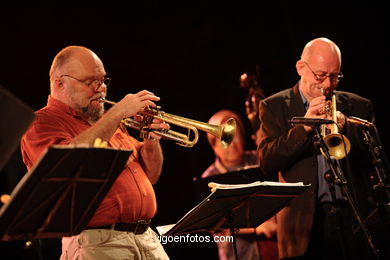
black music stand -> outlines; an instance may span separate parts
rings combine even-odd
[[[25,132],[35,117],[33,110],[4,88],[0,84],[0,112],[1,110],[0,116],[0,170],[2,169],[18,146],[21,137]]]
[[[221,229],[230,229],[234,238],[234,230],[241,228],[255,228],[275,214],[287,204],[292,199],[298,196],[309,188],[311,185],[295,184],[287,184],[271,182],[256,182],[256,183],[244,185],[240,188],[221,189],[217,189],[191,210],[183,217],[171,228],[161,235],[172,236],[198,232],[212,232]],[[234,243],[235,239],[233,239],[234,249],[236,254],[236,248]]]
[[[25,240],[45,238],[59,238],[65,236],[70,236],[80,233],[86,226],[102,200],[123,168],[132,151],[128,150],[119,150],[108,148],[86,148],[55,145],[49,148],[34,168],[29,171],[16,186],[11,195],[11,200],[0,209],[0,240]]]

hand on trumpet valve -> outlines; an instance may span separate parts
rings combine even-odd
[[[159,135],[158,132],[165,133],[170,129],[170,125],[162,120],[154,118],[151,123],[149,123],[145,129],[147,129],[147,134],[144,134],[144,138],[147,140],[155,141],[159,141],[162,137],[162,135]],[[152,131],[154,130],[158,130],[156,132]]]
[[[331,112],[332,114],[331,108],[332,104],[330,100],[325,100],[322,106],[318,111],[319,114],[324,114],[329,119],[331,119]]]
[[[331,100],[326,100],[326,97],[322,95],[315,98],[313,98],[307,111],[305,117],[317,118],[330,119],[336,121],[333,117],[332,102]],[[339,111],[336,111],[336,114],[337,122],[339,130],[342,130],[346,122],[346,118],[344,114]],[[326,128],[330,128],[330,125],[327,125]]]
[[[119,105],[123,114],[122,117],[125,118],[133,116],[137,114],[137,113],[149,108],[150,107],[156,107],[155,101],[159,101],[161,99],[160,98],[156,96],[151,92],[146,90],[142,90],[135,94],[128,94],[120,101],[115,105],[117,106]]]
[[[325,96],[319,96],[317,97],[312,99],[311,101],[304,117],[307,118],[314,118],[325,119],[327,114],[323,113],[323,108],[325,104],[326,100],[325,101]],[[313,130],[313,128],[314,127],[305,125],[304,127],[307,133]]]
[[[312,99],[310,102],[309,106],[305,115],[305,117],[316,118],[324,118],[326,117],[325,113],[325,109],[326,103],[325,96],[319,96],[317,97]]]

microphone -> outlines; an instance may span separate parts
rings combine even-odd
[[[374,124],[368,121],[357,117],[351,116],[347,118],[347,122],[351,124],[367,127],[374,127]]]
[[[293,125],[301,125],[301,124],[314,127],[324,124],[332,124],[336,123],[332,120],[319,118],[313,118],[297,117],[293,117],[290,121],[289,119],[289,123]]]

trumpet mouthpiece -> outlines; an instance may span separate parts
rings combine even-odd
[[[110,101],[102,97],[102,99],[101,97],[98,101],[102,103],[107,103],[111,105],[115,105],[116,103],[117,102]]]

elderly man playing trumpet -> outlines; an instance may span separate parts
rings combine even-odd
[[[258,151],[261,167],[266,174],[278,175],[280,182],[303,182],[312,186],[309,191],[291,201],[289,205],[280,211],[276,217],[279,257],[283,259],[371,259],[374,254],[361,228],[354,232],[358,225],[355,213],[351,208],[350,201],[344,192],[347,187],[358,206],[358,212],[363,219],[369,215],[375,207],[375,203],[369,182],[369,174],[372,164],[360,128],[345,121],[350,115],[373,122],[374,118],[373,105],[370,100],[349,92],[335,90],[343,76],[341,72],[341,51],[334,42],[326,38],[317,38],[306,44],[300,58],[296,63],[296,70],[300,78],[299,82],[293,87],[272,95],[261,102],[259,118],[261,122],[258,138]],[[338,131],[350,141],[350,152],[344,153],[343,158],[336,158],[347,181],[346,187],[325,179],[325,176],[333,176],[329,169],[328,162],[321,153],[316,141],[316,125],[292,125],[288,122],[294,117],[321,119],[329,118],[324,107],[330,106],[336,108],[336,104],[328,104],[331,97],[337,104],[337,114],[335,118],[339,125]]]
[[[61,50],[54,59],[50,71],[50,86],[51,92],[46,106],[36,112],[37,118],[22,139],[21,145],[23,160],[30,170],[47,147],[54,144],[83,144],[92,145],[98,137],[113,148],[134,150],[123,170],[100,205],[84,231],[77,235],[62,238],[62,254],[61,259],[168,259],[167,255],[149,225],[152,218],[156,212],[156,199],[152,184],[156,183],[161,173],[163,160],[162,150],[159,142],[160,136],[153,133],[141,142],[130,136],[121,121],[125,118],[135,115],[147,107],[155,107],[155,102],[161,99],[147,90],[143,90],[135,94],[128,94],[105,113],[104,105],[100,100],[105,97],[110,80],[107,76],[102,62],[94,52],[87,48],[80,46],[70,46]],[[159,120],[154,120],[148,127],[154,129],[169,129],[168,125]]]

